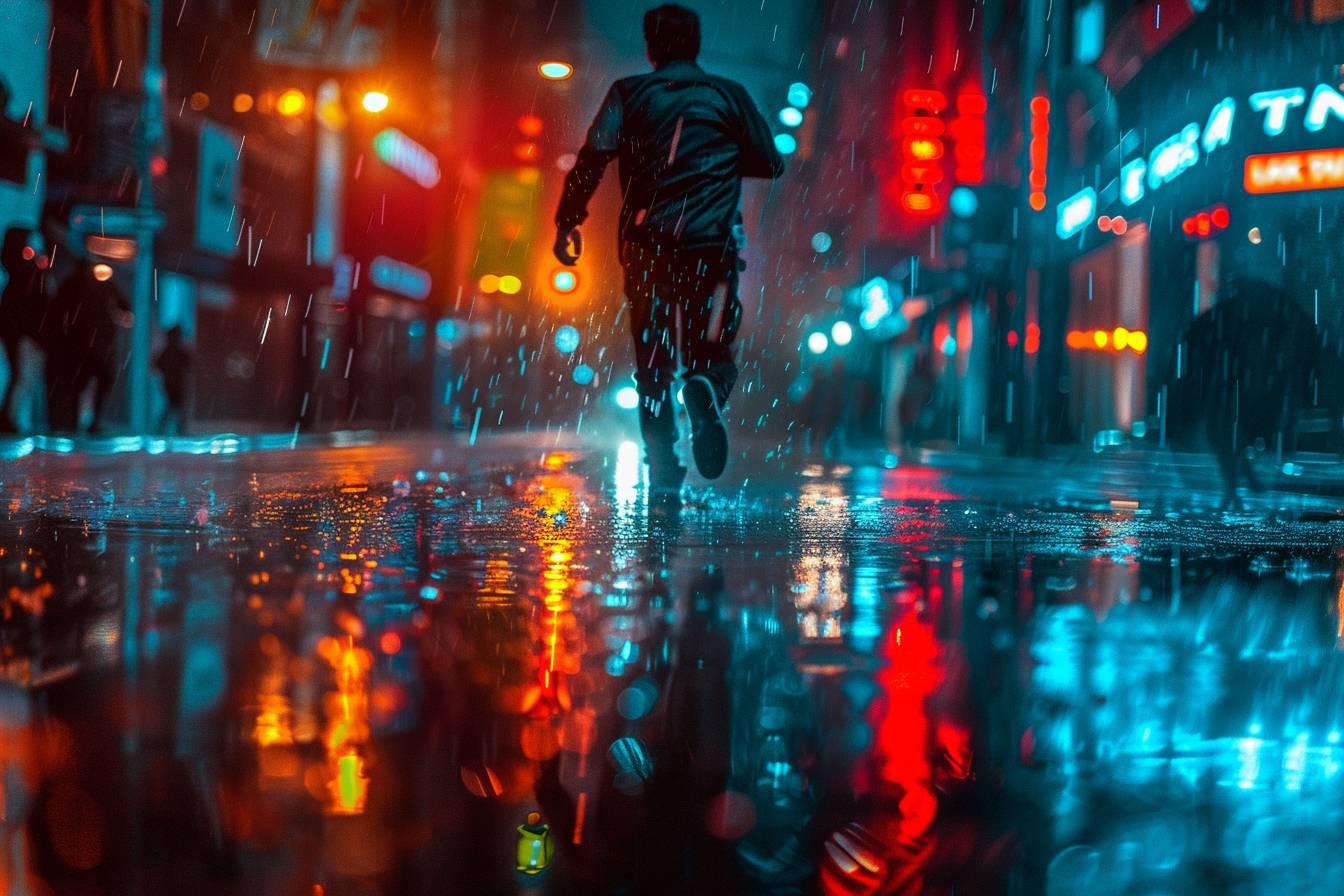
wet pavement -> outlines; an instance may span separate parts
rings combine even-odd
[[[963,470],[827,464],[762,451],[741,490],[694,491],[680,514],[648,511],[634,444],[568,451],[538,437],[464,443],[405,442],[212,456],[32,454],[0,470],[0,894],[716,893],[1149,894],[1335,892],[1344,876],[1344,664],[1340,661],[1344,526],[1333,504],[1272,495],[1244,514],[1216,512],[1217,500],[1134,470],[1117,476],[1087,465],[1049,477],[1002,465]]]

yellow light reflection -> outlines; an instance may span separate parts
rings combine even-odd
[[[835,641],[841,638],[841,618],[849,599],[845,580],[846,556],[839,546],[849,523],[849,500],[842,487],[836,483],[809,482],[803,485],[800,496],[798,517],[801,536],[800,554],[794,564],[795,602],[800,634],[805,641]]]
[[[367,650],[355,645],[353,636],[347,635],[340,639],[328,637],[319,642],[318,653],[334,670],[336,689],[328,694],[324,701],[328,725],[324,740],[327,758],[327,790],[330,798],[325,808],[329,813],[339,815],[355,815],[363,813],[367,796],[368,780],[362,751],[369,741],[368,704],[368,673],[372,663],[372,654]]]

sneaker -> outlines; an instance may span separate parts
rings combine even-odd
[[[710,480],[718,478],[724,471],[728,455],[727,432],[713,387],[707,378],[701,374],[688,379],[683,388],[682,397],[692,423],[692,449],[697,468],[703,477]]]

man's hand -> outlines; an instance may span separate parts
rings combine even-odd
[[[558,229],[553,249],[554,254],[558,261],[567,266],[573,266],[578,260],[582,253],[582,237],[579,227],[566,229]]]

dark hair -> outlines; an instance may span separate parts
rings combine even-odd
[[[644,16],[643,27],[649,57],[656,67],[677,61],[694,61],[699,54],[701,38],[699,18],[694,11],[675,4],[666,4],[647,11]]]

